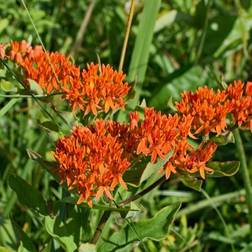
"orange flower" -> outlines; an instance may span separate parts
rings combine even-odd
[[[213,89],[206,87],[200,87],[195,93],[191,92],[184,92],[182,95],[182,100],[176,105],[179,112],[185,115],[189,115],[193,116],[192,129],[194,134],[202,133],[207,135],[211,132],[219,134],[226,128],[226,116],[229,111],[230,113],[230,107],[224,103],[226,98],[225,92],[221,91],[214,92]]]
[[[86,114],[92,111],[93,114],[97,114],[97,110],[101,110],[107,113],[110,109],[115,110],[119,108],[124,108],[125,103],[123,97],[129,92],[129,88],[128,84],[123,82],[125,76],[122,72],[118,72],[112,69],[112,67],[108,65],[102,65],[99,71],[99,65],[89,64],[87,70],[84,69],[82,73],[82,77],[84,85],[83,86],[84,92],[86,96],[90,103],[86,106],[85,113]]]
[[[108,198],[112,199],[112,192],[117,185],[120,184],[124,187],[128,188],[122,178],[123,173],[129,168],[130,163],[126,157],[122,145],[118,139],[107,132],[104,121],[97,121],[95,125],[90,130],[88,127],[80,126],[74,128],[71,135],[59,139],[56,145],[55,157],[59,163],[58,171],[62,182],[67,182],[69,189],[76,188],[80,196],[77,204],[81,204],[85,199],[91,207],[92,205],[92,198],[96,197],[97,201],[104,193]]]
[[[159,112],[157,112],[152,108],[145,108],[145,120],[141,123],[139,131],[139,138],[140,140],[137,149],[137,154],[143,153],[145,155],[151,156],[151,162],[155,162],[158,156],[163,159],[165,159],[165,157],[173,148],[175,144],[175,140],[177,139],[178,133],[177,127],[179,122],[179,117],[177,114],[173,116],[169,115],[170,116],[163,115]]]
[[[209,172],[213,171],[205,165],[212,157],[217,148],[217,144],[214,144],[216,143],[209,141],[211,142],[202,142],[197,149],[192,148],[189,144],[185,142],[181,142],[181,144],[179,144],[177,149],[175,153],[166,165],[165,167],[166,171],[166,176],[170,176],[170,170],[174,172],[172,169],[176,169],[173,167],[177,167],[190,173],[195,173],[199,172],[200,176],[204,179],[205,179],[205,172]]]
[[[252,123],[251,118],[252,120],[252,86],[251,82],[247,82],[246,86],[240,81],[234,81],[234,83],[229,85],[226,90],[214,92],[213,89],[206,87],[202,87],[195,91],[197,92],[184,92],[182,95],[182,100],[177,104],[177,108],[179,112],[185,115],[190,115],[194,118],[192,124],[192,129],[194,134],[202,133],[207,136],[210,132],[220,134],[227,130],[227,115],[230,114],[233,116],[233,122],[239,126],[246,127],[252,129],[250,126]]]
[[[137,145],[137,154],[143,154],[151,157],[151,162],[155,163],[158,157],[164,160],[166,159],[168,153],[171,153],[171,157],[166,161],[165,166],[161,168],[165,173],[167,179],[170,177],[171,173],[177,173],[177,168],[192,173],[199,173],[202,178],[205,178],[205,171],[209,172],[211,170],[206,167],[206,162],[210,160],[216,149],[217,145],[214,143],[201,144],[198,149],[194,149],[188,142],[188,137],[195,138],[191,133],[191,125],[193,121],[193,117],[190,115],[185,116],[185,115],[180,116],[177,114],[173,115],[163,115],[151,108],[145,108],[145,117],[138,130],[138,132],[134,134]],[[130,119],[134,119],[132,115]]]
[[[239,126],[242,126],[248,128],[252,131],[251,125],[252,123],[252,103],[251,86],[251,82],[247,82],[246,87],[245,86],[241,81],[235,81],[233,85],[229,85],[226,91],[227,95],[227,103],[232,109],[231,113],[232,113],[233,118],[234,122],[235,123]]]
[[[102,65],[99,71],[99,64],[91,64],[81,72],[79,67],[75,66],[70,60],[70,59],[59,53],[45,52],[39,45],[33,48],[25,41],[20,42],[14,42],[10,43],[10,49],[6,55],[8,59],[12,60],[20,66],[23,71],[25,81],[28,86],[28,79],[35,80],[41,87],[45,93],[50,94],[55,92],[59,92],[63,94],[63,98],[69,102],[73,110],[79,109],[85,112],[85,114],[90,113],[96,114],[103,111],[106,113],[110,110],[115,110],[119,108],[124,108],[125,104],[124,98],[130,90],[127,82],[124,82],[125,76],[122,72],[117,72],[110,66]],[[0,49],[1,57],[5,55],[1,45]]]

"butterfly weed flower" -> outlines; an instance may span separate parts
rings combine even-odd
[[[110,110],[116,110],[125,106],[125,97],[128,93],[130,89],[128,83],[124,81],[126,75],[115,70],[109,65],[104,65],[100,66],[92,63],[87,65],[87,69],[82,70],[71,62],[70,58],[63,55],[57,52],[45,52],[41,46],[32,47],[25,41],[15,41],[10,43],[10,47],[5,57],[14,62],[22,69],[25,83],[28,85],[28,80],[31,79],[37,82],[46,94],[61,93],[63,98],[69,103],[73,110],[81,109],[85,114],[92,113],[95,115],[99,112],[103,112],[107,113]],[[1,54],[3,58],[5,51],[1,47]]]
[[[190,115],[193,117],[192,128],[193,133],[197,134],[201,133],[207,135],[211,132],[219,134],[225,129],[226,125],[226,116],[231,110],[230,106],[225,103],[226,98],[226,94],[224,91],[220,91],[214,92],[214,90],[210,88],[206,87],[200,87],[194,92],[189,91],[182,94],[182,98],[180,102],[176,106],[179,112],[184,115]]]
[[[248,81],[245,85],[243,82],[239,81],[234,81],[233,85],[229,85],[227,89],[226,88],[227,98],[227,103],[231,108],[231,113],[235,124],[240,127],[241,126],[250,129],[252,132],[252,83]]]
[[[216,93],[213,89],[206,87],[200,87],[194,92],[183,92],[181,101],[177,103],[177,108],[180,113],[184,115],[192,115],[194,119],[192,123],[192,132],[195,134],[200,134],[207,135],[210,133],[214,133],[218,135],[225,132],[228,128],[227,121],[228,116],[231,115],[233,124],[252,129],[252,86],[251,81],[245,84],[240,81],[234,81],[233,84],[228,85],[227,89],[221,91],[217,89]]]
[[[66,181],[69,188],[76,188],[80,196],[77,204],[81,204],[85,199],[91,207],[92,205],[92,198],[94,197],[98,200],[103,194],[112,199],[112,192],[117,185],[120,184],[125,188],[127,188],[126,184],[122,178],[122,176],[129,167],[130,163],[125,154],[122,143],[118,139],[116,136],[112,136],[106,129],[105,124],[106,124],[103,120],[99,120],[90,128],[82,126],[78,126],[74,128],[71,135],[60,138],[56,145],[55,157],[59,164],[58,172],[62,183]]]
[[[124,108],[125,104],[124,97],[129,93],[129,87],[128,83],[124,82],[125,76],[122,72],[118,72],[109,65],[102,65],[101,67],[97,64],[92,63],[86,67],[88,68],[83,70],[81,74],[82,80],[73,90],[72,87],[66,88],[63,90],[67,93],[66,97],[74,104],[74,107],[78,107],[82,110],[87,114],[91,112],[96,115],[98,111],[104,111],[106,114],[110,109],[115,110],[119,108]],[[78,94],[81,94],[83,101],[79,106],[79,99]]]
[[[170,177],[172,173],[177,173],[177,169],[192,173],[198,173],[203,178],[205,178],[205,172],[210,172],[211,170],[205,165],[211,158],[216,149],[217,145],[213,142],[202,145],[195,149],[189,143],[187,138],[194,138],[191,132],[191,126],[194,118],[190,115],[185,115],[179,116],[178,114],[170,115],[165,115],[155,111],[153,108],[145,108],[144,119],[140,124],[136,139],[138,143],[137,148],[137,153],[138,155],[142,154],[151,157],[151,162],[156,163],[158,157],[165,161],[164,167],[160,167],[162,172],[163,170],[167,179]],[[170,152],[171,156],[166,160],[167,156]],[[131,119],[136,118],[132,114]]]

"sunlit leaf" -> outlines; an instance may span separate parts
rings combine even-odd
[[[158,212],[156,214],[153,218],[143,220],[136,223],[132,223],[128,224],[123,228],[116,232],[107,239],[103,237],[104,240],[97,249],[99,252],[106,251],[114,251],[118,248],[124,247],[135,241],[141,241],[145,239],[149,239],[153,240],[158,241],[166,237],[169,232],[170,225],[172,224],[175,215],[180,208],[180,204],[174,204],[176,205],[167,206],[162,209]]]
[[[61,222],[59,217],[52,218],[46,215],[45,220],[45,227],[48,233],[55,239],[59,242],[64,249],[64,251],[69,252],[75,251],[76,248],[77,250],[77,245],[75,244],[74,237],[77,233],[78,231],[79,230],[75,229],[76,223],[77,220],[70,219],[66,222],[68,223]]]

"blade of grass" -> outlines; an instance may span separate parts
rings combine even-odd
[[[145,0],[144,3],[144,8],[141,17],[140,21],[137,35],[133,51],[129,68],[128,76],[127,78],[129,82],[143,83],[145,78],[150,51],[154,30],[156,18],[161,4],[161,0]],[[136,93],[134,98],[130,104],[133,108],[136,106],[139,99],[140,91],[140,87],[136,86]]]
[[[141,17],[138,31],[136,41],[134,47],[132,56],[129,69],[128,78],[129,82],[136,81],[140,83],[144,81],[150,50],[152,40],[153,36],[155,23],[157,15],[160,6],[161,0],[149,0],[144,2],[144,7],[143,12]]]
[[[180,218],[183,215],[189,215],[204,208],[211,206],[213,204],[216,206],[224,202],[227,202],[232,200],[237,199],[242,195],[245,195],[245,190],[239,190],[241,191],[237,191],[225,194],[218,196],[212,197],[211,200],[207,199],[194,203],[183,209],[179,211],[177,215],[176,214],[176,219]]]
[[[252,236],[252,192],[250,176],[249,171],[247,165],[247,163],[245,151],[243,145],[243,144],[239,131],[239,129],[235,129],[234,131],[234,135],[236,144],[237,151],[240,161],[240,168],[246,193],[246,200],[248,208],[248,214],[250,229],[250,233]]]
[[[0,109],[0,117],[4,116],[15,104],[18,100],[19,99],[14,98],[10,100],[4,107]]]

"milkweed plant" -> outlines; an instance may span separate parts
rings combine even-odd
[[[49,159],[32,150],[28,150],[29,156],[47,170],[63,190],[63,197],[57,201],[47,201],[23,179],[14,174],[9,175],[10,187],[20,196],[27,194],[27,198],[19,201],[40,216],[48,232],[64,251],[112,251],[129,245],[140,244],[146,239],[160,240],[167,235],[176,215],[181,207],[181,204],[167,205],[152,217],[144,221],[136,219],[133,223],[128,219],[136,212],[141,212],[141,208],[136,209],[137,203],[158,187],[168,183],[171,179],[176,178],[189,187],[200,190],[202,183],[210,177],[235,175],[240,165],[239,160],[214,161],[214,156],[219,146],[231,141],[236,141],[241,159],[241,168],[246,174],[246,167],[242,158],[244,151],[238,129],[252,131],[252,82],[237,80],[214,89],[207,86],[200,87],[194,91],[185,91],[180,94],[181,98],[174,103],[169,113],[160,112],[144,103],[129,109],[127,105],[134,95],[135,83],[128,83],[126,74],[114,66],[91,62],[86,64],[84,68],[77,66],[72,58],[59,52],[49,52],[40,45],[32,45],[24,40],[0,43],[0,52],[1,68],[5,70],[10,81],[15,79],[18,92],[16,96],[28,96],[34,99],[41,110],[50,120],[43,123],[42,131],[56,127],[58,132],[53,135],[54,143]],[[251,189],[247,186],[246,195],[250,216],[252,212]],[[89,219],[94,211],[99,211],[96,224],[88,228]],[[113,213],[125,220],[124,224],[113,227]],[[51,108],[58,119],[53,120],[53,116],[45,109],[44,105]],[[117,120],[122,112],[126,115],[124,120]],[[81,218],[85,213],[84,209],[89,209],[88,215]],[[38,202],[33,205],[34,196]],[[65,115],[71,115],[70,119]]]

